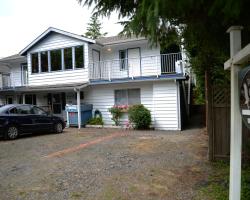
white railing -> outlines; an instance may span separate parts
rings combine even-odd
[[[148,56],[136,58],[131,58],[119,60],[114,60],[102,61],[91,63],[89,63],[89,76],[90,80],[107,80],[127,78],[131,78],[145,76],[158,76],[162,75],[179,73],[183,73],[183,69],[182,54],[180,53],[174,53],[170,54],[163,54],[155,56]]]
[[[6,89],[16,87],[24,86],[28,85],[28,75],[27,71],[14,71],[16,72],[4,73],[0,73],[0,89]]]

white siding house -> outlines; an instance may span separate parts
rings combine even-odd
[[[116,94],[127,94],[127,103],[130,104],[128,93],[133,93],[136,97],[138,102],[144,105],[150,110],[152,117],[152,125],[155,129],[164,130],[181,130],[181,106],[182,100],[180,97],[181,81],[186,79],[183,63],[182,52],[162,55],[159,47],[150,47],[147,40],[143,37],[135,38],[137,37],[128,38],[116,36],[112,37],[101,38],[95,41],[81,36],[53,28],[49,28],[26,47],[18,55],[0,60],[0,104],[11,103],[29,103],[34,104],[51,109],[53,113],[65,117],[65,104],[77,104],[80,110],[80,104],[93,104],[93,112],[98,109],[102,114],[105,125],[113,125],[114,123],[111,119],[111,115],[108,110],[114,105],[125,101],[123,96],[119,96],[118,101]],[[124,124],[127,120],[127,114],[125,113],[122,120]]]

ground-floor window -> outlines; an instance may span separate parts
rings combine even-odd
[[[141,104],[141,98],[140,89],[123,89],[121,90],[115,90],[115,105],[132,105]]]
[[[25,97],[25,104],[37,105],[36,104],[36,94],[26,94]]]

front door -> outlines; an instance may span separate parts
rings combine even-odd
[[[52,94],[52,109],[54,114],[61,114],[62,112],[62,100],[61,93],[54,93],[56,94]]]
[[[141,76],[141,70],[140,53],[140,48],[132,48],[127,50],[128,52],[128,56],[127,54],[128,59],[129,75],[131,77]]]
[[[13,104],[13,96],[6,96],[6,104]]]

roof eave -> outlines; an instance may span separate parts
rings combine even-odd
[[[22,56],[25,56],[28,50],[31,48],[38,42],[48,34],[53,31],[54,32],[72,37],[77,39],[82,40],[86,42],[94,44],[95,42],[96,44],[96,41],[88,38],[83,37],[79,35],[78,35],[68,32],[58,29],[57,29],[53,27],[50,27],[40,35],[27,46],[22,50],[21,50],[19,54]]]

